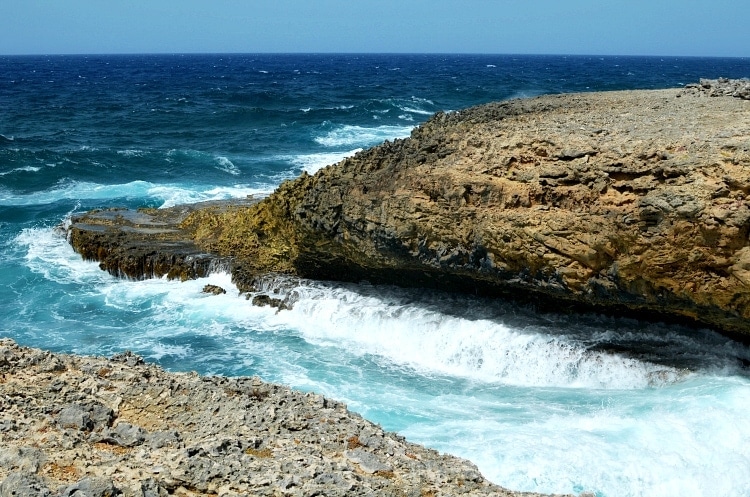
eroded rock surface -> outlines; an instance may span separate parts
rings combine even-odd
[[[214,253],[208,253],[194,242],[191,234],[181,228],[180,224],[188,215],[196,210],[204,210],[218,213],[230,208],[240,208],[255,204],[257,199],[238,200],[230,202],[213,201],[179,206],[166,209],[143,209],[139,210],[119,209],[97,210],[74,216],[65,232],[71,244],[85,259],[99,261],[101,269],[119,277],[138,279],[167,276],[171,279],[187,280],[205,276],[212,270],[222,268],[231,269],[232,257],[219,257]]]
[[[256,205],[192,211],[179,224],[201,250],[234,260],[234,277],[241,289],[249,289],[253,276],[270,271],[294,273],[305,277],[425,286],[519,297],[556,309],[574,307],[685,318],[726,332],[750,336],[750,202],[750,102],[746,98],[747,81],[706,80],[683,89],[558,95],[494,103],[434,117],[414,130],[410,139],[387,142],[318,172],[281,185],[271,196]],[[73,240],[74,247],[87,257],[100,259],[96,253]]]
[[[302,393],[255,378],[202,377],[196,374],[170,374],[128,352],[108,359],[60,355],[18,346],[8,339],[0,340],[0,496],[114,496],[161,497],[165,496],[314,495],[340,496],[361,495],[493,495],[497,496],[530,495],[506,491],[486,481],[472,463],[412,444],[347,410],[345,405],[312,393]]]

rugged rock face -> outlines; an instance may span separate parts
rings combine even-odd
[[[498,496],[531,495],[509,492],[487,482],[472,463],[412,444],[348,411],[345,405],[315,394],[298,392],[254,378],[201,377],[196,374],[169,374],[127,352],[108,359],[66,356],[18,346],[10,340],[0,340],[0,497],[78,496],[99,497],[126,496],[149,497],[174,496],[305,495],[349,496],[360,495],[491,495]]]
[[[224,209],[200,209],[186,215],[180,226],[202,250],[233,258],[235,277],[240,287],[248,287],[253,275],[269,271],[290,272],[306,277],[429,286],[519,297],[560,310],[576,306],[630,313],[648,313],[685,318],[729,332],[750,336],[750,206],[750,106],[747,81],[704,81],[681,90],[611,92],[549,96],[495,103],[448,114],[438,114],[414,131],[409,139],[388,142],[318,172],[281,185],[270,197],[255,205]],[[72,244],[87,257],[102,259],[74,239]]]
[[[381,145],[319,172],[282,185],[269,199],[245,211],[245,219],[213,217],[207,223],[200,212],[188,218],[186,225],[196,223],[198,243],[224,254],[239,254],[257,270],[293,271],[312,278],[361,279],[520,295],[555,305],[579,304],[628,312],[655,312],[685,317],[728,331],[750,333],[750,204],[750,102],[724,93],[705,82],[684,90],[617,92],[547,96],[492,104],[434,117],[413,132],[411,138]]]
[[[233,200],[231,205],[225,202],[209,202],[179,206],[167,209],[146,209],[135,211],[124,209],[96,210],[72,217],[70,226],[65,228],[67,237],[72,245],[85,259],[100,261],[100,268],[116,276],[135,279],[167,276],[171,279],[185,280],[205,276],[213,269],[231,267],[233,258],[221,257],[207,252],[194,243],[192,235],[181,228],[180,224],[192,211],[201,210],[217,213],[231,208],[236,209],[255,204],[257,200]]]

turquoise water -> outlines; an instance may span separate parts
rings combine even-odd
[[[318,168],[386,139],[404,137],[435,110],[452,110],[492,100],[554,92],[678,86],[705,77],[750,76],[749,59],[693,59],[473,56],[216,56],[0,57],[0,334],[24,344],[58,351],[105,355],[129,349],[172,370],[231,375],[255,375],[343,400],[354,410],[411,440],[473,460],[490,480],[513,489],[547,492],[588,492],[609,496],[750,496],[750,381],[748,348],[708,331],[590,315],[580,316],[540,314],[513,304],[435,292],[288,279],[267,281],[268,289],[298,300],[292,311],[253,307],[233,286],[225,273],[187,282],[117,280],[75,254],[55,227],[75,212],[116,205],[165,207],[185,202],[268,193],[283,180]],[[206,282],[227,288],[227,295],[211,296],[200,293]]]

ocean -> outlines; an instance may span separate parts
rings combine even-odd
[[[299,299],[293,310],[253,307],[222,272],[197,281],[129,281],[114,278],[74,253],[56,227],[80,211],[117,206],[162,208],[184,203],[267,194],[283,181],[320,168],[382,141],[403,138],[436,111],[448,111],[492,101],[551,93],[677,87],[709,77],[750,78],[750,58],[715,58],[457,55],[216,55],[0,56],[0,334],[22,344],[67,353],[108,355],[128,349],[170,370],[225,375],[252,375],[345,401],[350,409],[413,441],[472,460],[489,480],[515,490],[615,496],[750,496],[750,350],[711,331],[593,315],[540,314],[518,304],[439,292],[286,278],[269,281],[268,288],[296,292]],[[228,294],[216,296],[200,293],[206,282],[224,287]]]

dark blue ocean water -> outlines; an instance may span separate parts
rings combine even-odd
[[[293,282],[301,298],[294,310],[280,313],[251,306],[233,287],[227,274],[214,274],[208,280],[231,290],[225,296],[208,296],[199,291],[206,282],[119,281],[79,258],[54,229],[74,212],[107,206],[169,206],[181,203],[268,193],[283,180],[317,169],[383,140],[403,137],[437,110],[453,110],[490,101],[549,93],[675,87],[706,77],[750,77],[750,59],[447,55],[125,55],[107,56],[0,57],[0,334],[24,344],[59,351],[108,355],[128,348],[170,369],[229,375],[252,374],[347,401],[351,409],[415,441],[474,460],[489,479],[513,489],[621,496],[658,495],[750,495],[750,381],[741,361],[750,359],[748,349],[709,332],[591,316],[540,315],[511,305],[445,294],[310,281]]]

